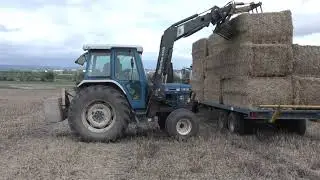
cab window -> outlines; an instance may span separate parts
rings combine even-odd
[[[116,56],[115,63],[116,67],[115,72],[116,78],[119,80],[132,80],[137,81],[139,80],[139,76],[138,71],[136,65],[136,61],[134,55],[134,53],[130,50],[126,50],[128,51],[120,51],[116,52]]]
[[[89,60],[88,67],[88,76],[105,77],[110,77],[111,75],[111,65],[110,63],[111,53],[92,53],[92,54]]]

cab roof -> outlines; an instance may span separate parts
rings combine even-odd
[[[144,52],[143,51],[143,47],[138,45],[125,45],[109,44],[87,44],[83,45],[83,47],[84,52],[85,51],[90,50],[110,50],[112,48],[134,48],[140,53]]]

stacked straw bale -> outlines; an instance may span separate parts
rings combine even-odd
[[[207,39],[201,39],[193,44],[193,76],[199,80],[192,83],[192,88],[200,93],[202,100],[214,101],[226,104],[244,107],[253,107],[264,104],[285,104],[308,105],[319,105],[320,101],[320,46],[301,46],[296,44],[292,44],[293,30],[291,11],[280,11],[282,12],[251,14],[243,14],[238,16],[231,20],[231,24],[233,31],[233,36],[231,40],[226,40],[215,34],[210,35]]]
[[[294,44],[293,47],[294,60],[293,64],[294,64],[292,80],[293,85],[294,99],[294,103],[300,105],[319,105],[320,101],[320,46],[302,46]]]
[[[291,78],[285,77],[254,77],[254,78],[247,76],[241,76],[229,79],[224,79],[222,84],[223,104],[230,104],[242,107],[253,107],[257,105],[266,104],[292,104],[293,95],[292,90]]]
[[[283,12],[252,14],[243,14],[238,16],[231,20],[231,25],[233,28],[233,38],[228,41],[215,34],[210,35],[207,41],[207,58],[203,60],[204,88],[203,96],[204,100],[217,101],[227,104],[250,107],[261,104],[293,104],[293,92],[291,75],[293,71],[292,30],[292,20],[290,11],[281,11]],[[196,52],[203,52],[193,48],[193,58]],[[194,64],[196,60],[194,57]]]
[[[224,41],[222,45],[227,45],[223,52],[224,56],[220,55],[220,66],[219,70],[222,76],[221,85],[223,103],[247,107],[252,107],[261,104],[292,104],[293,96],[291,78],[289,76],[292,72],[293,67],[292,36],[292,20],[290,11],[282,11],[284,12],[253,14],[243,14],[238,16],[231,21],[231,25],[233,28],[233,38],[229,41]]]
[[[207,57],[208,52],[207,45],[207,39],[205,38],[203,38],[193,43],[192,48],[192,54],[193,62],[192,67],[193,71],[192,72],[192,76],[190,82],[192,89],[196,94],[196,99],[197,97],[198,101],[203,101],[204,99],[204,75],[205,77],[204,70],[204,66],[205,60]]]

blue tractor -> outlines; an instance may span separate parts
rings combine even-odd
[[[74,95],[67,91],[63,91],[62,95],[55,107],[47,104],[45,107],[46,111],[46,118],[50,120],[55,113],[54,108],[59,109],[59,121],[68,119],[69,126],[73,132],[84,140],[93,141],[106,141],[115,140],[123,136],[127,127],[130,122],[139,122],[151,118],[158,117],[159,128],[167,132],[169,136],[179,139],[187,139],[198,134],[199,128],[199,122],[192,110],[191,87],[189,84],[177,83],[173,83],[173,70],[171,61],[174,42],[180,39],[191,35],[205,27],[207,27],[211,24],[216,26],[215,32],[228,40],[232,34],[227,23],[232,14],[251,11],[258,4],[252,4],[239,8],[235,7],[239,5],[245,5],[242,3],[229,3],[221,8],[215,6],[202,14],[196,14],[180,21],[174,24],[165,30],[161,39],[160,48],[157,65],[151,83],[148,82],[142,61],[143,48],[141,46],[123,45],[83,45],[84,53],[74,62],[85,67],[85,72],[84,79],[76,86]]]

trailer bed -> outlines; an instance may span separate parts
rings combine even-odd
[[[236,106],[232,105],[221,104],[221,103],[214,101],[204,101],[199,103],[200,106],[205,106],[205,107],[228,111],[233,112],[241,113],[242,114],[244,119],[249,120],[273,120],[277,119],[288,120],[297,120],[304,119],[313,121],[320,120],[320,106],[310,106],[280,105],[261,105],[255,108],[241,107]]]

